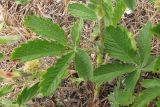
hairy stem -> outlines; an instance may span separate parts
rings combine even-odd
[[[104,61],[103,61],[105,56],[104,49],[104,34],[105,22],[103,17],[99,22],[99,27],[100,31],[99,29],[100,33],[99,31],[100,42],[100,46],[98,47],[97,60],[98,66],[102,64]]]

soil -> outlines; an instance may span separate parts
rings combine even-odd
[[[4,45],[0,46],[0,52],[3,52],[5,55],[5,59],[0,62],[0,68],[6,72],[12,72],[13,69],[21,69],[25,65],[17,61],[11,61],[9,57],[14,48],[27,41],[37,38],[36,34],[31,32],[23,26],[23,18],[27,15],[32,15],[32,14],[40,16],[47,18],[60,25],[65,31],[70,40],[70,30],[71,26],[75,21],[77,19],[69,15],[64,12],[64,4],[63,0],[33,0],[29,4],[25,5],[17,5],[14,0],[0,0],[0,22],[6,23],[2,31],[0,31],[0,36],[6,36],[19,35],[21,39],[17,42],[8,45]],[[46,97],[39,96],[34,99],[30,102],[28,104],[29,107],[91,107],[92,100],[93,96],[93,86],[88,83],[83,82],[79,84],[75,82],[70,77],[65,79],[64,79],[59,87],[53,95]],[[160,19],[160,12],[155,12],[156,10],[153,5],[147,2],[147,0],[138,0],[138,2],[136,10],[129,14],[125,13],[123,19],[118,23],[126,27],[132,32],[135,39],[141,27],[149,21],[150,21],[154,24],[158,23]],[[96,102],[96,107],[110,107],[110,105],[107,96],[112,92],[115,85],[117,84],[113,81],[105,84],[101,88],[99,97]],[[92,32],[96,22],[86,21],[81,41],[80,46],[89,50],[92,46],[92,42],[90,39],[90,35]],[[45,70],[51,65],[55,63],[56,58],[50,57],[47,57],[40,59],[42,69]],[[160,42],[154,37],[152,44],[152,55],[159,55],[159,50]],[[15,84],[14,92],[7,97],[11,99],[14,99],[16,95],[21,89],[24,86],[16,86],[16,82],[10,81],[6,84]],[[147,78],[160,77],[159,74],[146,73],[142,75],[142,79]],[[95,53],[89,53],[94,63],[96,58]],[[86,0],[71,0],[71,2],[81,2],[86,3]],[[139,91],[143,89],[137,83],[137,87],[135,91]],[[78,77],[74,73],[71,77]],[[0,83],[1,86],[7,83]],[[154,107],[154,104],[151,104],[150,107]],[[75,73],[73,67],[70,68]],[[19,79],[22,80],[24,79]]]

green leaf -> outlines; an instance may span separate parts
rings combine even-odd
[[[127,91],[119,91],[118,96],[118,101],[120,105],[125,105],[129,106],[129,103],[130,105],[133,101],[133,98],[132,93],[131,93]],[[122,96],[123,96],[123,97],[122,98]]]
[[[151,29],[151,32],[157,36],[159,39],[160,37],[160,23],[159,23]]]
[[[12,43],[19,40],[21,38],[18,36],[0,36],[0,44],[3,44]]]
[[[136,7],[136,0],[124,0],[125,3],[127,7],[131,9],[132,10],[134,10]]]
[[[112,14],[112,1],[110,0],[105,0],[107,1],[102,0],[98,0],[100,1],[96,0],[92,1],[90,0],[89,4],[88,2],[88,6],[92,11],[93,9],[96,15],[98,20],[102,20],[100,19],[105,18],[108,20],[105,22],[109,23],[113,23],[111,22]]]
[[[33,87],[27,88],[29,87],[24,88],[22,92],[18,95],[16,102],[20,105],[24,104],[25,103],[33,98],[38,94],[39,90],[39,83],[37,83],[32,86]]]
[[[96,15],[98,20],[102,20],[100,19],[104,18],[105,14],[104,8],[102,3],[99,3],[99,5],[96,5],[95,12]]]
[[[114,22],[112,22],[113,18],[112,20],[113,16],[113,6],[112,8],[113,5],[111,0],[104,0],[103,6],[107,20],[108,20],[108,25],[110,25]]]
[[[115,2],[117,3],[116,4],[114,9],[113,16],[112,21],[113,19],[113,25],[117,25],[122,16],[123,15],[126,8],[125,4],[124,4],[123,0],[119,0]]]
[[[80,20],[75,23],[74,24],[71,29],[71,36],[75,47],[77,47],[79,43],[82,31],[83,25],[83,20]]]
[[[95,15],[94,11],[93,11],[89,8],[82,4],[76,3],[72,3],[74,4],[70,4],[68,8],[69,8],[69,13],[72,15],[83,19],[94,20],[96,19],[96,15]]]
[[[132,104],[134,97],[133,97],[131,92],[120,89],[119,83],[118,86],[115,87],[113,93],[112,92],[109,96],[109,100],[111,105],[111,107],[119,107],[119,105],[124,106],[129,106],[129,104]]]
[[[149,59],[151,51],[151,45],[152,35],[150,31],[151,27],[152,27],[151,23],[147,23],[142,29],[139,33],[137,40],[138,51],[140,58],[142,67],[144,67],[147,63]]]
[[[67,43],[66,35],[63,29],[61,28],[56,24],[51,21],[51,20],[36,16],[26,16],[24,20],[24,22],[25,26],[31,30],[32,31],[36,33],[40,36],[44,38],[53,40],[58,42],[64,45],[68,44]]]
[[[133,107],[147,107],[148,104],[158,96],[160,96],[160,87],[152,87],[147,89],[143,91],[142,90],[142,94],[141,92],[139,96],[135,98],[135,103],[134,101]]]
[[[13,52],[11,57],[13,60],[17,60],[17,59],[23,62],[29,61],[32,60],[43,57],[47,56],[51,56],[53,55],[58,56],[62,54],[65,50],[65,47],[62,45],[56,42],[52,41],[42,40],[38,39],[36,40],[30,41],[26,43],[21,45],[20,47],[16,48],[14,52]]]
[[[160,79],[146,79],[142,82],[142,86],[145,88],[159,87],[160,87]]]
[[[113,92],[108,95],[109,102],[111,106],[112,107],[119,107],[119,101],[118,97],[119,99],[120,86],[119,81],[118,83],[114,88]]]
[[[131,63],[136,63],[135,58],[136,60],[136,53],[134,49],[133,50],[132,42],[129,35],[128,34],[124,29],[123,31],[120,27],[116,27],[111,26],[107,27],[106,26],[104,41],[105,49],[108,54],[109,52],[109,54],[111,57],[119,59],[119,60]]]
[[[0,97],[1,97],[11,92],[13,89],[11,85],[5,85],[7,86],[0,87]]]
[[[94,77],[93,79],[96,84],[99,85],[104,84],[102,83],[110,81],[117,77],[122,75],[123,74],[131,72],[135,70],[135,67],[130,65],[125,64],[121,64],[115,63],[117,64],[110,64],[102,65],[94,71]]]
[[[89,0],[91,3],[96,4],[97,2],[97,0]]]
[[[160,101],[157,101],[156,103],[156,107],[160,107]]]
[[[42,80],[40,84],[40,88],[41,94],[42,92],[44,96],[48,96],[52,94],[57,88],[61,82],[62,78],[63,80],[67,74],[66,70],[67,70],[68,67],[70,62],[74,56],[74,53],[72,52],[70,53],[69,53],[63,56],[59,59],[58,60],[56,64],[54,64],[56,65],[52,67],[47,70],[46,74],[43,75]]]
[[[93,66],[90,58],[88,54],[83,50],[82,49],[78,49],[75,55],[75,63],[76,71],[77,71],[79,76],[84,79],[87,80],[91,80],[93,76]]]
[[[139,80],[140,76],[140,71],[136,71],[129,73],[126,78],[124,82],[125,86],[125,90],[131,93],[133,93],[138,80]]]
[[[147,64],[142,70],[146,72],[152,72],[150,71],[155,72],[159,72],[160,70],[160,56],[158,57],[151,57],[150,55],[150,57]]]
[[[127,33],[131,41],[132,48],[136,51],[137,51],[137,43],[133,36],[133,34],[126,29],[124,29]],[[138,59],[138,58],[137,57],[137,59]]]
[[[19,104],[15,104],[15,102],[11,100],[5,98],[1,98],[3,99],[0,99],[0,106],[3,107],[19,107]],[[27,106],[20,106],[20,107],[26,107]]]
[[[0,62],[3,58],[4,56],[1,52],[0,55]]]
[[[30,0],[16,0],[16,4],[19,4],[24,5],[28,3],[29,3]]]
[[[151,3],[154,4],[156,0],[147,0]]]
[[[96,25],[93,29],[93,33],[92,31],[91,36],[93,38],[91,38],[93,41],[97,39],[95,38],[97,38],[100,31],[99,26],[100,25]]]

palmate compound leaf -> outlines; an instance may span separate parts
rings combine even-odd
[[[105,82],[111,81],[112,80],[117,77],[123,75],[121,74],[129,73],[135,70],[136,68],[134,66],[126,64],[120,64],[116,63],[114,64],[110,64],[102,65],[94,71],[94,75],[93,80],[97,85],[100,85],[104,83]]]
[[[40,83],[40,91],[44,96],[48,96],[52,94],[57,88],[61,82],[62,78],[63,80],[67,74],[67,69],[69,65],[69,63],[72,59],[74,56],[74,52],[71,52],[63,56],[59,59],[58,59],[56,64],[54,64],[56,65],[52,67],[47,70],[46,74],[43,75],[42,80]]]
[[[134,10],[136,6],[136,0],[124,0],[124,2],[128,8],[131,8],[129,9]]]
[[[142,68],[143,67],[146,65],[149,59],[151,51],[151,45],[152,35],[150,31],[150,30],[152,26],[152,24],[148,22],[142,29],[139,33],[137,40],[138,51],[140,58]]]
[[[118,27],[108,26],[110,27],[106,27],[105,31],[104,44],[106,52],[112,57],[120,60],[123,61],[130,63],[137,63],[136,59],[137,59],[135,50],[133,45],[132,42],[131,36],[129,35],[127,31],[119,27]]]
[[[18,95],[16,102],[20,105],[24,104],[25,103],[33,98],[38,94],[39,90],[39,83],[37,83],[32,86],[33,87],[27,88],[29,87],[24,88],[22,92]]]
[[[135,102],[133,103],[133,107],[147,107],[148,104],[157,97],[160,96],[160,87],[152,87],[148,88],[143,91],[139,94],[140,95],[135,98]]]
[[[54,41],[50,41],[37,39],[36,40],[30,41],[21,45],[21,46],[15,49],[11,56],[12,59],[15,60],[19,60],[23,62],[25,62],[39,58],[47,56],[54,56],[52,55],[58,56],[62,54],[65,50],[65,47],[62,45]]]
[[[79,3],[72,3],[74,4],[70,4],[68,8],[69,8],[69,13],[74,16],[84,19],[92,20],[96,20],[96,15],[93,10],[92,10],[84,5]]]
[[[93,68],[91,60],[89,56],[84,50],[80,49],[78,49],[75,55],[75,63],[76,71],[77,71],[79,76],[84,79],[87,80],[91,80],[93,76]]]
[[[24,25],[32,31],[39,35],[40,36],[47,39],[56,41],[64,45],[67,45],[67,42],[66,35],[63,29],[61,28],[56,24],[51,21],[51,20],[36,16],[26,16],[24,20]]]

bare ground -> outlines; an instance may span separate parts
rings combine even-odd
[[[41,16],[50,19],[54,22],[58,24],[65,30],[68,35],[68,38],[70,38],[70,28],[72,24],[75,20],[75,18],[64,13],[64,5],[63,0],[34,0],[30,3],[26,5],[22,6],[16,4],[14,0],[0,0],[0,7],[2,11],[1,16],[3,17],[1,21],[5,22],[5,28],[0,32],[0,36],[6,36],[19,35],[21,38],[21,40],[15,43],[8,45],[0,46],[0,51],[5,54],[5,58],[0,64],[0,68],[8,72],[12,72],[13,69],[21,69],[24,65],[18,62],[12,61],[9,58],[10,53],[14,50],[12,49],[16,47],[20,44],[29,40],[36,38],[36,34],[32,33],[23,26],[23,19],[26,15],[30,15],[32,14]],[[91,99],[93,96],[93,89],[86,83],[81,83],[78,86],[72,79],[68,78],[63,80],[61,85],[54,94],[49,97],[45,97],[39,96],[31,102],[29,102],[29,106],[35,107],[39,107],[43,106],[48,107],[54,107],[60,105],[64,107],[90,107]],[[154,7],[145,0],[139,0],[137,5],[137,9],[133,13],[129,14],[125,14],[125,16],[120,22],[121,25],[126,27],[136,36],[138,32],[141,28],[147,21],[151,21],[154,24],[158,23],[160,19],[160,13],[155,11]],[[97,107],[109,107],[109,105],[107,97],[109,93],[113,91],[113,88],[115,84],[113,80],[113,82],[104,84],[101,89],[99,98],[97,102]],[[92,48],[92,42],[90,39],[90,35],[96,22],[87,21],[84,28],[84,31],[80,45],[81,47],[86,48]],[[41,66],[43,66],[43,69],[47,69],[49,65],[51,65],[55,62],[55,58],[49,57],[41,59]],[[152,44],[152,54],[156,55],[159,54],[159,48],[160,44],[158,40],[154,38]],[[14,85],[15,89],[13,93],[7,96],[12,99],[15,99],[16,94],[21,90],[22,86]],[[143,74],[142,78],[148,78],[159,77],[159,75],[157,74],[146,73],[148,74]],[[96,58],[95,53],[89,53],[94,63]],[[86,0],[73,0],[70,2],[86,2]],[[16,82],[11,81],[10,84],[16,84]],[[141,90],[140,89],[137,84],[137,90]],[[76,78],[76,74],[72,76]],[[2,86],[5,83],[1,83]],[[155,106],[151,104],[151,107]]]

